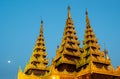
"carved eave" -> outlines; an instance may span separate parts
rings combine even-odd
[[[47,56],[47,52],[39,51],[40,52],[34,51],[32,56],[38,57],[42,56],[46,57]]]
[[[92,57],[92,61],[96,63],[103,64],[103,65],[107,65],[107,66],[111,64],[110,60],[108,59],[106,59],[98,57],[99,58]]]
[[[115,69],[111,66],[110,65],[108,69],[105,69],[105,67],[99,68],[97,68],[94,64],[90,63],[92,64],[87,65],[85,69],[82,68],[78,74],[77,77],[79,77],[83,75],[92,74],[96,73],[97,74],[107,75],[116,76],[120,76],[120,71],[119,73],[120,70],[116,71],[117,70],[113,70]]]
[[[74,50],[73,52],[70,52],[68,50],[65,49],[64,51],[63,54],[67,54],[67,55],[74,56],[74,57],[77,57],[80,58],[80,51],[79,50],[76,52]],[[68,53],[69,52],[69,53]]]
[[[35,65],[31,64],[27,64],[24,70],[24,73],[28,71],[28,70],[32,68],[35,69],[36,68]]]
[[[77,63],[74,61],[69,60],[63,56],[56,62],[55,67],[56,65],[56,67],[60,65],[61,64],[65,64],[63,63],[75,65]]]
[[[39,46],[37,44],[34,48],[35,51],[37,49],[45,51],[47,49],[43,46]]]

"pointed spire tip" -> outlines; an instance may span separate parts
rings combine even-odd
[[[41,17],[41,24],[43,24],[42,15]]]
[[[43,33],[43,20],[41,20],[40,31],[40,33]]]
[[[68,6],[68,18],[71,18],[70,11],[70,6]]]
[[[41,24],[43,24],[43,20],[41,20]]]
[[[68,10],[70,10],[70,6],[68,4]]]
[[[87,8],[85,14],[88,15],[88,13]]]

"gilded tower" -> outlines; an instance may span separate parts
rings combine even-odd
[[[98,39],[97,39],[95,34],[90,24],[90,21],[88,17],[88,13],[86,10],[86,27],[84,37],[83,46],[82,50],[83,48],[83,52],[80,57],[81,57],[78,75],[77,74],[77,79],[120,79],[120,72],[117,71],[117,74],[113,67],[111,63],[110,58],[109,58],[107,53],[109,52],[106,49],[103,51],[100,50],[100,45],[98,43]]]
[[[61,44],[58,49],[57,48],[55,59],[54,57],[52,64],[53,62],[54,67],[55,68],[51,70],[55,71],[55,74],[60,76],[60,78],[66,78],[73,79],[76,73],[76,69],[77,70],[80,58],[80,52],[81,54],[79,44],[81,43],[78,41],[78,37],[77,37],[73,21],[71,17],[70,10],[70,6],[68,6],[68,13],[67,20],[65,25],[64,32]],[[54,74],[53,71],[52,74]]]
[[[28,63],[25,68],[23,74],[20,69],[20,72],[19,70],[18,78],[20,79],[24,79],[28,78],[31,79],[35,78],[39,79],[44,78],[42,77],[47,75],[49,71],[47,66],[48,62],[48,58],[47,60],[46,57],[47,54],[45,45],[43,33],[43,21],[41,21],[40,32],[40,33],[36,41],[35,47],[34,47],[32,55]]]
[[[64,31],[61,43],[59,47],[57,48],[56,52],[56,56],[54,57],[50,66],[47,66],[48,62],[48,59],[46,59],[47,54],[44,40],[43,31],[43,21],[41,21],[40,32],[39,36],[38,37],[31,57],[23,72],[21,71],[23,70],[19,69],[18,74],[18,79],[120,79],[120,67],[119,65],[117,69],[114,69],[111,62],[109,57],[108,56],[108,52],[105,48],[102,52],[98,43],[98,38],[97,40],[96,35],[93,30],[90,24],[90,21],[88,17],[88,13],[86,10],[86,26],[85,30],[83,43],[83,47],[80,48],[80,40],[79,42],[78,37],[76,34],[75,28],[70,12],[70,6],[68,6],[68,12],[67,19],[65,25]]]

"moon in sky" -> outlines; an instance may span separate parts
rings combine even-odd
[[[7,61],[9,65],[11,62],[9,59],[8,61]]]

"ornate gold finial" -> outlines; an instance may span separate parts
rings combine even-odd
[[[43,20],[41,20],[40,32],[41,33],[43,33]]]
[[[88,15],[88,13],[87,8],[85,14]]]
[[[68,18],[71,18],[70,11],[70,6],[68,6]]]
[[[41,20],[41,24],[43,24],[43,20]]]
[[[85,13],[86,15],[86,26],[89,27],[90,27],[90,22],[88,16],[88,12],[87,9]]]

